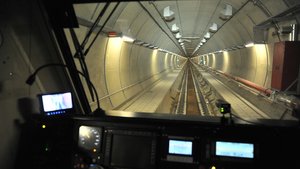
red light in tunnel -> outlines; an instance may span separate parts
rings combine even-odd
[[[116,32],[108,32],[108,37],[118,37],[118,33]]]

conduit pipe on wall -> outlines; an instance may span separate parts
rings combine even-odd
[[[270,96],[273,92],[273,91],[267,88],[265,88],[254,83],[250,81],[237,77],[235,77],[237,81],[238,81],[244,84],[257,90],[262,92],[268,96]]]
[[[231,75],[219,70],[214,70],[208,67],[211,71],[214,71],[219,73],[229,78],[244,84],[245,85],[255,89],[259,91],[264,93],[265,95],[270,96],[272,94],[276,101],[280,102],[284,104],[295,111],[295,114],[292,115],[300,119],[300,99],[292,95],[289,95],[285,93],[279,92],[281,93],[275,93],[273,90],[262,87],[254,83],[244,79],[237,77]]]
[[[214,70],[217,72],[224,75],[225,76],[229,78],[239,82],[243,84],[259,91],[263,93],[268,96],[269,96],[274,92],[271,89],[265,88],[256,84],[252,82],[239,77],[233,76],[224,72],[219,70]]]

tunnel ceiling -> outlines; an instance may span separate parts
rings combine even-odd
[[[271,17],[289,8],[288,7],[287,1],[277,0],[263,0],[259,1],[235,0],[179,0],[175,1],[153,1],[131,2],[121,2],[110,17],[109,14],[117,4],[117,2],[111,3],[100,21],[99,25],[103,25],[106,18],[110,18],[104,26],[103,32],[113,31],[136,39],[136,42],[143,42],[178,54],[184,56],[190,57],[240,45],[243,45],[248,42],[253,41],[254,37],[253,32],[253,27]],[[90,25],[95,21],[97,17],[104,7],[105,3],[96,4],[81,4],[73,5],[80,24],[85,26]],[[176,29],[178,26],[178,32]]]

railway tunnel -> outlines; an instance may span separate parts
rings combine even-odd
[[[89,4],[74,4],[74,11],[80,28],[75,28],[73,35],[65,28],[65,33],[73,55],[78,51],[72,45],[75,36],[88,53],[84,55],[85,63],[79,61],[75,68],[85,70],[85,64],[88,69],[91,80],[95,85],[100,98],[101,108],[109,110],[122,110],[138,112],[161,113],[167,113],[174,112],[180,114],[200,114],[220,115],[215,105],[215,100],[222,99],[232,104],[232,110],[236,112],[245,112],[238,115],[247,118],[271,118],[275,119],[284,118],[293,119],[292,112],[286,107],[276,101],[274,93],[278,91],[283,91],[288,87],[278,88],[274,79],[273,62],[273,57],[277,55],[277,44],[286,41],[297,44],[296,38],[291,31],[285,34],[281,33],[282,29],[292,28],[297,23],[297,17],[283,21],[277,21],[272,25],[264,24],[269,20],[273,22],[279,16],[284,18],[293,13],[298,11],[296,7],[290,7],[283,8],[286,2],[279,1],[275,3],[255,1],[226,2],[220,1],[160,1],[156,2],[141,2]],[[198,75],[202,77],[206,83],[203,87],[199,85]],[[201,92],[202,88],[209,88],[210,92],[206,96]],[[88,97],[88,101],[93,109],[97,104]],[[217,71],[219,78],[223,76],[223,81],[216,78],[213,71]],[[233,83],[225,85],[226,78]],[[208,110],[206,113],[200,111],[200,107]],[[237,90],[229,89],[235,85]],[[180,80],[179,73],[184,72]],[[291,76],[296,80],[296,75],[286,75]],[[207,72],[207,68],[213,70]],[[181,81],[177,85],[175,81]],[[272,100],[270,96],[273,91]],[[92,33],[90,28],[94,28]],[[89,91],[86,87],[84,91]]]
[[[105,111],[118,111],[125,114],[129,112],[141,112],[150,115],[173,115],[197,117],[223,117],[217,101],[223,100],[231,105],[231,115],[247,124],[254,124],[258,120],[279,120],[284,122],[297,121],[299,117],[300,102],[299,71],[300,60],[298,56],[300,52],[299,33],[299,2],[295,0],[182,0],[131,1],[73,0],[65,2],[30,0],[32,1],[8,1],[0,2],[0,79],[1,135],[7,135],[0,142],[0,168],[12,168],[16,150],[10,151],[9,148],[17,145],[16,141],[19,137],[19,131],[15,125],[26,121],[26,112],[40,112],[39,101],[36,96],[42,93],[56,93],[60,91],[72,91],[76,114],[89,115],[101,109]],[[24,84],[31,74],[35,74],[35,81],[31,86]]]

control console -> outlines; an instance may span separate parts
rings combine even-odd
[[[300,163],[297,162],[299,156],[295,156],[300,150],[300,134],[297,122],[270,121],[270,123],[252,124],[241,123],[237,121],[232,124],[227,124],[221,123],[221,118],[211,118],[163,115],[151,115],[144,113],[134,113],[127,115],[123,115],[129,112],[113,112],[104,117],[84,116],[69,117],[62,119],[58,116],[54,117],[48,116],[35,120],[36,124],[32,128],[39,128],[31,132],[35,144],[29,151],[26,159],[42,159],[45,161],[39,166],[46,166],[50,169],[58,169],[62,168],[79,169],[109,168],[124,169],[207,169],[215,168],[232,169],[236,169],[275,168],[279,166],[284,166],[287,168],[300,168]],[[44,130],[43,125],[48,126]],[[27,158],[32,155],[35,158]],[[56,157],[65,157],[59,159]],[[64,123],[65,119],[68,123]]]

